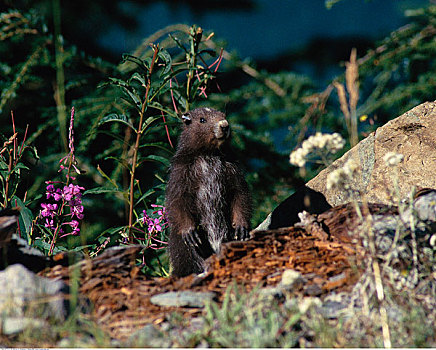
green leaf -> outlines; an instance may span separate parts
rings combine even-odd
[[[185,51],[185,53],[188,53],[188,51],[183,44],[180,39],[179,39],[170,33],[169,35],[174,41],[177,45],[177,46]]]
[[[177,113],[174,112],[174,110],[171,110],[166,108],[162,106],[159,102],[154,101],[149,103],[149,107],[159,110],[177,119],[178,119],[178,117]]]
[[[127,233],[126,235],[127,230],[127,226],[122,226],[118,227],[110,228],[102,232],[101,236],[109,234],[110,235],[118,234],[123,237],[127,237]],[[124,231],[124,234],[121,232]]]
[[[141,148],[155,147],[165,151],[171,154],[173,154],[173,150],[169,148],[167,143],[163,142],[154,142],[152,143],[147,143],[140,145],[140,149]]]
[[[11,199],[11,203],[15,206],[21,207],[20,208],[19,224],[21,232],[21,236],[22,238],[27,240],[30,245],[30,238],[29,234],[31,230],[32,222],[34,218],[32,211],[28,208],[26,206],[22,201],[21,199],[15,196]]]
[[[0,169],[3,170],[8,170],[8,164],[4,161],[2,160],[4,159],[0,159]]]
[[[150,189],[144,194],[139,198],[135,204],[136,207],[141,201],[142,201],[151,195],[159,191],[164,191],[166,186],[164,185],[166,184],[159,184]]]
[[[139,198],[135,204],[136,207],[141,201],[142,201],[148,197],[156,192],[157,191],[153,188],[150,189],[144,194]]]
[[[51,244],[44,241],[40,238],[37,238],[34,242],[33,246],[39,249],[47,254],[49,252]],[[53,254],[56,254],[67,250],[67,248],[63,246],[56,244],[53,250]]]
[[[179,93],[176,89],[173,89],[173,94],[176,101],[181,107],[180,109],[182,110],[182,111],[187,109],[187,102],[186,98]]]
[[[103,159],[108,160],[113,160],[117,163],[121,164],[124,167],[130,171],[130,164],[127,159],[120,158],[115,156],[108,156]]]
[[[112,84],[123,87],[127,87],[128,85],[129,84],[125,81],[121,79],[110,77],[108,78]]]
[[[139,96],[134,88],[130,87],[131,88],[125,88],[124,91],[125,92],[127,96],[129,96],[133,103],[133,104],[138,110],[139,112],[142,108],[142,102]],[[132,90],[134,91],[131,91]]]
[[[100,174],[101,175],[107,180],[116,188],[118,189],[118,187],[115,181],[110,178],[100,167],[98,164],[97,169],[97,170]]]
[[[148,156],[141,158],[141,162],[151,161],[160,163],[168,167],[169,167],[170,163],[170,160],[167,158],[161,156],[153,155],[148,155]]]
[[[83,194],[84,195],[89,195],[107,193],[121,193],[123,192],[115,188],[97,187],[85,191]]]
[[[27,143],[24,148],[22,153],[24,153],[24,151],[28,150],[33,157],[36,159],[34,160],[39,160],[40,158],[37,151],[36,147],[32,146],[29,146]]]
[[[165,75],[171,70],[172,66],[172,58],[170,54],[165,50],[160,50],[158,53],[158,57],[162,59],[164,61],[165,65],[165,69],[163,71],[162,70],[161,77]]]
[[[142,132],[143,132],[148,128],[149,128],[151,124],[160,119],[162,119],[162,116],[157,116],[159,117],[150,117],[146,119],[144,123],[142,128]]]
[[[119,122],[124,124],[128,126],[134,130],[136,133],[137,131],[135,127],[134,127],[132,123],[129,122],[127,116],[123,114],[112,113],[108,115],[104,117],[103,117],[99,123],[99,126],[105,123],[112,122]]]
[[[79,252],[85,249],[86,248],[91,248],[95,247],[95,245],[89,244],[88,245],[84,245],[75,247],[67,250],[70,252]]]
[[[145,87],[146,86],[146,82],[143,76],[137,72],[136,72],[131,76],[130,81],[132,80],[136,80],[140,82],[141,85]]]
[[[134,106],[139,110],[141,110],[142,106],[142,102],[138,94],[137,94],[135,89],[125,81],[120,79],[110,77],[109,79],[113,84],[118,86],[121,87],[126,96],[130,97],[131,101],[132,101]],[[125,101],[129,102],[128,100]]]
[[[151,58],[149,57],[142,59],[138,57],[128,54],[123,54],[123,63],[129,61],[135,63],[139,67],[146,72],[148,72],[151,62]]]
[[[29,170],[29,168],[22,163],[18,163],[14,168],[13,171],[15,170],[26,169],[24,170]]]

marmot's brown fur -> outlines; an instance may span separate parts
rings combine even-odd
[[[243,174],[236,164],[228,160],[223,149],[230,136],[230,128],[224,114],[210,108],[198,108],[183,115],[183,130],[180,136],[177,149],[171,163],[170,174],[166,192],[166,208],[170,231],[168,250],[173,276],[184,276],[194,273],[200,273],[204,271],[204,260],[214,253],[219,252],[222,242],[233,240],[244,240],[249,238],[251,214],[251,197],[246,183]]]

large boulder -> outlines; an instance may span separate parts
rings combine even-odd
[[[326,184],[327,176],[334,170],[342,167],[348,160],[353,159],[356,163],[360,164],[361,170],[358,176],[354,179],[353,188],[359,191],[360,195],[365,195],[368,202],[391,204],[397,204],[398,199],[406,198],[413,188],[425,187],[436,188],[436,102],[427,102],[418,106],[380,127],[357,145],[307,183],[307,186],[324,194],[330,205],[335,206],[346,203],[350,200],[345,193],[336,189],[327,189]],[[383,158],[387,152],[395,152],[403,155],[405,159],[396,167],[391,167],[385,164]]]
[[[50,279],[38,276],[19,263],[7,267],[4,271],[0,271],[0,334],[11,334],[20,332],[29,327],[34,327],[45,326],[45,319],[52,319],[63,320],[67,317],[70,310],[68,300],[69,287],[63,282],[51,280]]]

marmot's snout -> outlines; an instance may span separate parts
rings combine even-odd
[[[230,129],[228,121],[224,119],[225,120],[220,120],[216,125],[214,132],[217,139],[224,139],[228,138],[230,133]]]

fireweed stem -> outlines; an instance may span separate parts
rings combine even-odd
[[[45,226],[48,227],[53,233],[48,255],[52,255],[58,238],[62,230],[62,225],[70,225],[72,232],[64,234],[61,237],[72,234],[76,235],[81,231],[78,227],[79,223],[75,218],[79,220],[83,219],[83,208],[81,200],[81,192],[85,188],[71,184],[71,180],[75,180],[71,175],[73,168],[79,175],[80,172],[75,165],[74,144],[74,118],[75,110],[73,106],[71,112],[69,132],[69,153],[59,161],[60,165],[59,173],[66,169],[66,182],[51,181],[47,181],[47,199],[51,199],[56,202],[60,201],[60,207],[56,203],[40,204],[44,208],[41,212],[40,217],[45,218],[46,222]],[[62,190],[53,186],[54,183],[61,184],[65,184]],[[65,222],[64,217],[71,217],[71,222]],[[65,207],[69,207],[69,213],[64,213]],[[55,217],[58,218],[55,225]]]
[[[53,234],[53,238],[50,247],[48,255],[50,255],[49,256],[53,254],[54,247],[56,243],[57,237],[60,230],[61,225],[59,222],[56,227],[55,231]],[[59,211],[59,213],[62,213],[65,205],[65,201],[63,198],[62,202],[61,207]]]
[[[154,53],[150,65],[147,79],[147,83],[144,100],[140,114],[140,118],[137,130],[136,139],[134,148],[131,172],[130,184],[129,203],[129,234],[128,232],[129,239],[129,243],[133,243],[133,235],[132,231],[133,223],[133,211],[134,193],[135,173],[138,155],[140,139],[142,135],[142,129],[144,116],[146,108],[148,104],[148,97],[151,86],[151,76],[153,69],[157,56],[159,49],[159,45],[155,45],[157,46],[153,46]]]

